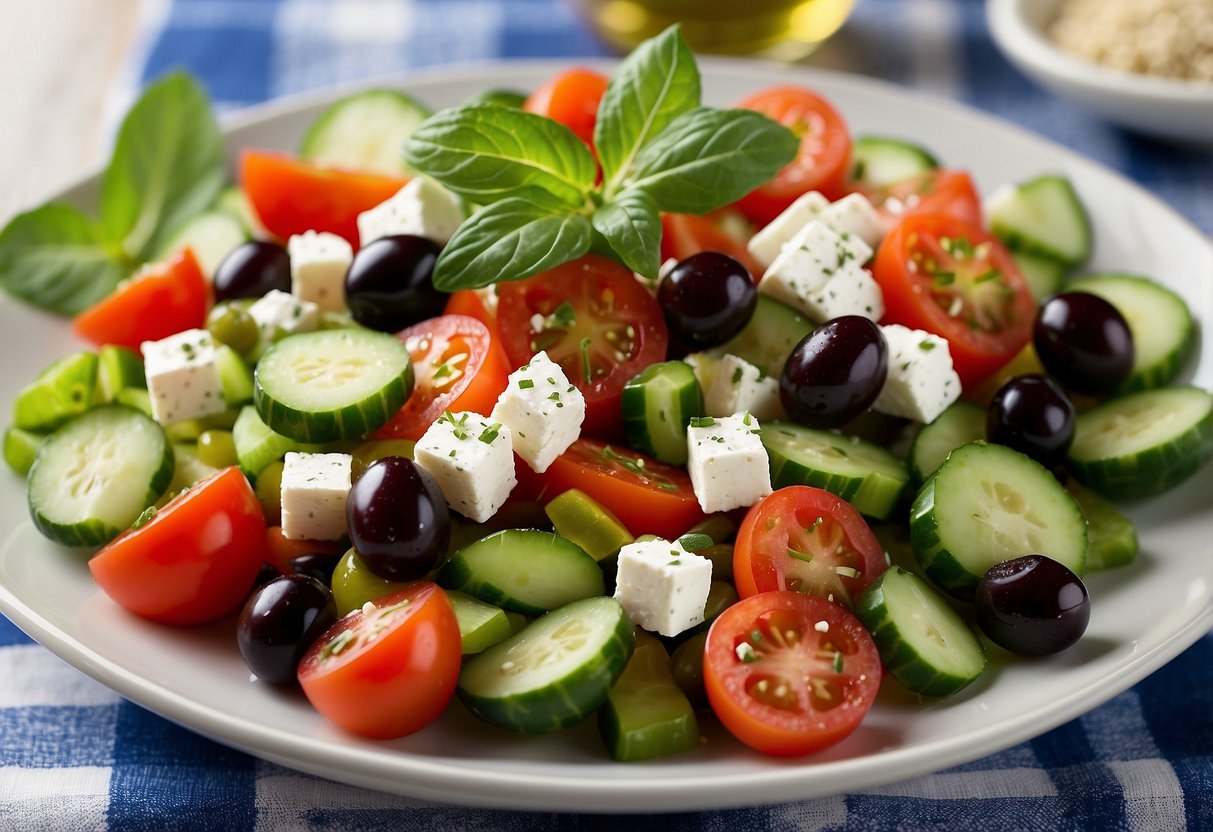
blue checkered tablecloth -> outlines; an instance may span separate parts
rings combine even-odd
[[[311,778],[216,745],[130,704],[58,660],[0,617],[0,830],[218,830],[223,829],[424,830],[576,828],[685,829],[1142,829],[1213,828],[1213,636],[1207,636],[1166,667],[1098,709],[1030,742],[968,765],[871,791],[773,807],[626,819],[460,809],[393,797]],[[561,0],[144,0],[139,42],[110,108],[119,113],[142,81],[182,65],[202,79],[221,108],[227,110],[327,84],[439,64],[495,57],[604,56],[608,51]],[[1176,206],[1207,232],[1213,230],[1213,154],[1136,137],[1099,123],[1033,87],[1006,64],[990,42],[978,0],[862,0],[849,24],[812,63],[870,74],[945,95],[1008,118],[1121,170]]]

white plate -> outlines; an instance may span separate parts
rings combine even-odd
[[[554,810],[619,811],[693,810],[801,799],[892,782],[974,759],[1033,737],[1098,705],[1166,663],[1213,626],[1213,521],[1206,508],[1213,481],[1212,467],[1187,488],[1131,510],[1139,525],[1143,552],[1133,567],[1090,578],[1093,612],[1088,635],[1072,650],[1054,658],[995,666],[973,689],[950,701],[923,704],[888,683],[872,713],[854,735],[822,755],[791,761],[770,759],[748,751],[705,718],[706,743],[685,757],[621,766],[608,760],[591,720],[564,735],[532,738],[513,736],[481,724],[455,704],[437,724],[398,742],[368,742],[343,734],[317,716],[300,696],[252,682],[234,647],[230,623],[195,630],[163,628],[128,616],[92,585],[81,554],[48,545],[26,519],[24,488],[18,477],[0,474],[0,527],[12,530],[0,551],[0,610],[49,649],[133,701],[221,742],[278,763],[353,784],[458,804]],[[1202,322],[1213,320],[1213,247],[1170,208],[1124,179],[1060,147],[975,112],[876,82],[838,75],[733,62],[708,62],[704,72],[708,103],[727,104],[762,86],[793,79],[817,87],[838,104],[857,133],[875,131],[921,141],[953,165],[974,170],[983,190],[1046,170],[1070,175],[1093,214],[1098,249],[1091,267],[1150,273],[1183,293]],[[0,303],[0,387],[5,401],[41,367],[74,347],[64,322],[5,300]],[[434,107],[452,104],[485,87],[531,88],[554,71],[558,64],[507,64],[395,80]],[[336,95],[328,93],[271,105],[235,119],[228,130],[230,158],[242,146],[291,148],[312,116]],[[1203,387],[1213,383],[1213,347],[1205,340],[1190,374]],[[88,202],[97,183],[91,178],[65,194],[67,199]]]

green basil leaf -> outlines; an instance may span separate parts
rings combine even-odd
[[[612,77],[599,107],[593,140],[602,166],[608,196],[616,191],[618,184],[626,179],[639,152],[648,142],[660,134],[676,117],[697,107],[700,101],[700,76],[693,54],[674,24],[658,36],[641,44],[619,65]]]
[[[587,147],[565,126],[536,114],[493,105],[480,105],[441,111],[425,121],[405,143],[404,158],[411,167],[435,179],[468,201],[483,205],[514,197],[521,188],[542,189],[572,208],[583,208],[596,179],[597,166]]]
[[[104,245],[96,227],[88,217],[70,205],[51,203],[17,216],[0,233],[0,285],[9,293],[42,308],[62,314],[74,315],[106,296],[134,267],[134,263],[124,263],[112,256],[112,251]]]
[[[107,239],[119,243],[129,256],[142,260],[149,260],[171,234],[214,202],[224,184],[223,141],[205,92],[196,80],[183,73],[171,73],[148,87],[123,119],[111,159],[101,181],[100,214],[102,230]]]
[[[442,251],[436,264],[433,279],[434,286],[441,291],[484,287],[498,282],[525,278],[577,258],[589,250],[593,229],[588,218],[571,210],[548,194],[528,192],[525,196],[503,199],[484,207],[462,224]]]
[[[629,190],[621,194],[613,201],[603,205],[591,217],[592,225],[606,240],[617,257],[630,269],[650,279],[656,279],[660,263],[661,222],[657,205],[648,194],[639,190]]]
[[[769,180],[796,156],[800,142],[791,131],[758,113],[746,110],[722,110],[698,108],[678,117],[653,141],[643,149],[637,159],[630,187],[644,189],[664,212],[702,214],[733,202]]]

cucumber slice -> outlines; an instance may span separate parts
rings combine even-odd
[[[148,416],[152,416],[150,396],[147,390],[142,388],[124,388],[117,391],[114,398],[114,403],[119,404],[136,409]]]
[[[1091,249],[1091,227],[1086,211],[1068,179],[1058,175],[1045,175],[1016,186],[1007,185],[991,194],[985,206],[992,232],[1011,248],[1051,258],[1069,266],[1078,266],[1089,257]]]
[[[788,357],[796,345],[813,330],[813,324],[803,315],[792,307],[759,293],[754,313],[749,323],[733,339],[710,351],[717,356],[728,354],[735,355],[764,370],[768,376],[779,378]]]
[[[459,590],[488,603],[528,615],[542,614],[572,601],[604,594],[603,574],[596,561],[571,541],[547,531],[507,529],[489,535],[455,553],[438,573],[438,581],[445,588]]]
[[[215,353],[216,363],[225,401],[228,407],[238,407],[252,401],[254,390],[253,373],[245,362],[235,350],[226,344],[218,344]]]
[[[1175,378],[1190,356],[1195,344],[1195,326],[1193,318],[1184,300],[1171,290],[1144,277],[1121,274],[1101,274],[1081,277],[1071,282],[1067,288],[1096,294],[1111,303],[1124,316],[1132,335],[1135,355],[1132,372],[1121,392],[1128,392],[1165,386]]]
[[[543,509],[558,534],[576,544],[596,561],[600,561],[616,552],[634,539],[630,532],[614,514],[579,489],[569,489],[550,501]]]
[[[1011,255],[1026,281],[1034,299],[1039,304],[1046,298],[1061,289],[1067,270],[1066,264],[1051,258],[1023,251],[1012,251]]]
[[[1083,572],[1087,542],[1086,522],[1076,502],[1049,471],[1030,458],[1007,447],[978,441],[956,448],[921,489],[912,506],[910,517],[911,537],[915,558],[927,577],[947,592],[962,598],[972,598],[977,582],[991,566],[1026,554],[1042,554],[1060,562],[1080,576]]]
[[[825,489],[845,499],[863,514],[880,519],[886,519],[897,504],[909,480],[909,474],[904,463],[886,449],[853,436],[846,436],[785,422],[774,422],[763,425],[761,439],[769,457],[773,489],[777,489],[792,485],[809,485]]]
[[[246,235],[253,234],[263,239],[267,234],[244,192],[239,186],[234,185],[224,188],[215,202],[215,210],[226,213],[236,219],[241,225]]]
[[[186,246],[190,247],[203,273],[208,279],[212,279],[220,263],[236,248],[249,240],[249,233],[244,222],[228,210],[215,209],[199,215],[188,221],[169,238],[157,251],[152,259],[157,260],[167,258]]]
[[[503,640],[511,634],[510,623],[504,611],[499,607],[485,603],[461,592],[447,590],[446,595],[452,606],[459,626],[462,643],[462,653],[466,655],[478,653]]]
[[[403,144],[421,123],[432,114],[431,110],[404,93],[392,90],[377,89],[354,94],[336,102],[319,115],[307,130],[300,145],[300,155],[305,159],[322,166],[397,176],[407,170],[402,155]]]
[[[852,170],[851,177],[854,182],[872,188],[883,188],[927,171],[940,168],[939,162],[932,154],[922,147],[902,140],[875,136],[864,136],[856,139],[852,146],[851,156]]]
[[[660,640],[648,633],[638,632],[633,652],[623,673],[611,688],[607,700],[598,711],[598,722],[600,733],[613,759],[620,761],[632,761],[658,758],[685,752],[697,746],[699,738],[698,724],[691,703],[675,683],[670,667],[670,659]]]
[[[9,427],[4,434],[3,445],[3,450],[5,461],[14,472],[22,476],[27,475],[36,457],[38,451],[45,440],[45,435],[28,431],[13,427]]]
[[[264,423],[276,432],[301,442],[327,442],[360,436],[381,427],[402,408],[413,387],[413,372],[409,353],[400,339],[388,334],[361,329],[337,329],[292,335],[272,345],[259,360],[254,376],[254,404]]]
[[[116,345],[105,345],[100,348],[98,355],[98,388],[101,401],[110,402],[115,400],[119,391],[126,388],[146,389],[146,381],[143,362],[139,354],[129,348]]]
[[[1176,486],[1200,469],[1213,455],[1213,395],[1194,387],[1172,387],[1134,393],[1107,401],[1078,416],[1067,463],[1075,478],[1111,500],[1154,496]]]
[[[71,546],[101,545],[131,526],[143,511],[166,491],[174,471],[174,453],[160,424],[135,409],[119,405],[103,405],[73,419],[54,432],[42,446],[29,473],[28,500],[33,523],[47,538]]]
[[[1088,527],[1088,545],[1085,568],[1087,573],[1099,570],[1127,565],[1135,559],[1139,549],[1137,534],[1133,522],[1113,505],[1098,494],[1071,479],[1066,482],[1066,489],[1077,501],[1087,521]]]
[[[43,370],[35,380],[19,391],[13,403],[13,427],[35,432],[51,431],[74,417],[87,411],[94,403],[96,391],[99,359],[95,353],[85,351],[58,359]]]
[[[282,460],[287,452],[293,451],[304,452],[315,452],[321,450],[318,446],[299,442],[272,431],[260,418],[253,406],[249,405],[242,408],[232,429],[232,437],[235,447],[238,462],[243,472],[250,478],[255,478],[271,463]]]
[[[494,725],[512,731],[536,734],[558,730],[575,724],[597,709],[607,698],[610,689],[625,669],[634,645],[633,627],[621,605],[611,597],[592,597],[570,603],[525,626],[520,632],[467,661],[460,675],[457,692],[472,713]]]
[[[857,600],[855,613],[872,635],[884,666],[907,690],[925,696],[941,697],[951,695],[975,681],[985,669],[986,659],[980,640],[953,608],[921,578],[896,566],[891,566]]]
[[[623,389],[621,404],[625,436],[630,447],[668,464],[685,465],[688,457],[686,428],[692,418],[704,416],[704,395],[692,368],[683,361],[670,361],[652,365],[626,383]]]
[[[914,481],[919,484],[925,482],[939,467],[953,449],[973,441],[986,438],[986,410],[968,401],[958,401],[949,407],[934,420],[920,429],[913,440],[909,452],[909,468]]]

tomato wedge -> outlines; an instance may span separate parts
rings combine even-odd
[[[877,648],[863,625],[849,611],[820,597],[781,590],[752,596],[725,610],[710,627],[705,648],[704,681],[710,705],[722,724],[738,739],[757,750],[779,756],[804,755],[832,746],[850,734],[871,708],[879,689],[883,672]]]
[[[763,269],[748,252],[745,243],[725,231],[708,217],[685,214],[662,214],[661,256],[663,261],[670,258],[680,261],[697,253],[708,251],[724,253],[742,264],[756,281],[762,276]]]
[[[487,305],[481,293],[473,290],[464,289],[453,292],[448,299],[443,314],[448,315],[464,315],[475,318],[483,323],[488,330],[492,341],[492,351],[497,353],[503,366],[509,363],[498,331],[495,300],[496,290],[492,289],[494,302],[491,308]]]
[[[825,490],[808,486],[791,486],[773,492],[750,509],[739,529],[734,549],[734,578],[739,593],[742,598],[773,590],[790,590],[823,597],[851,608],[855,598],[887,568],[882,546],[859,512],[844,500]]]
[[[621,401],[623,385],[647,366],[665,359],[669,336],[661,307],[625,266],[602,257],[589,255],[527,279],[498,284],[498,325],[511,365],[518,368],[542,349],[561,367],[570,381],[583,393],[588,408],[582,434],[612,439],[622,433]]]
[[[876,255],[872,271],[883,292],[886,310],[882,323],[902,325],[935,333],[948,341],[953,364],[965,388],[998,370],[1015,356],[1030,340],[1036,308],[1031,292],[1010,254],[998,240],[973,223],[945,214],[914,214],[906,216],[886,237]]]
[[[146,523],[121,535],[98,552],[88,563],[93,578],[114,601],[134,614],[163,623],[183,625],[209,622],[237,609],[251,589],[266,554],[266,527],[262,510],[249,483],[238,467],[232,467],[216,472],[161,508]]]
[[[560,73],[547,81],[534,91],[522,107],[525,111],[545,116],[565,125],[587,145],[592,147],[598,107],[610,80],[607,76],[587,68],[577,67]]]
[[[298,666],[298,678],[305,694],[319,713],[349,732],[370,738],[389,739],[413,733],[433,721],[442,713],[454,693],[461,662],[461,637],[453,610],[442,589],[430,582],[417,582],[376,600],[340,619],[309,649]]]
[[[943,214],[953,216],[979,226],[983,224],[981,199],[972,178],[967,172],[950,170],[931,170],[882,188],[865,193],[889,227],[908,214]]]
[[[375,433],[377,437],[419,440],[428,427],[445,411],[489,414],[507,383],[509,370],[498,353],[492,350],[493,336],[482,322],[466,315],[445,315],[412,325],[397,334],[405,343],[413,362],[415,385],[409,399],[393,419]]]

